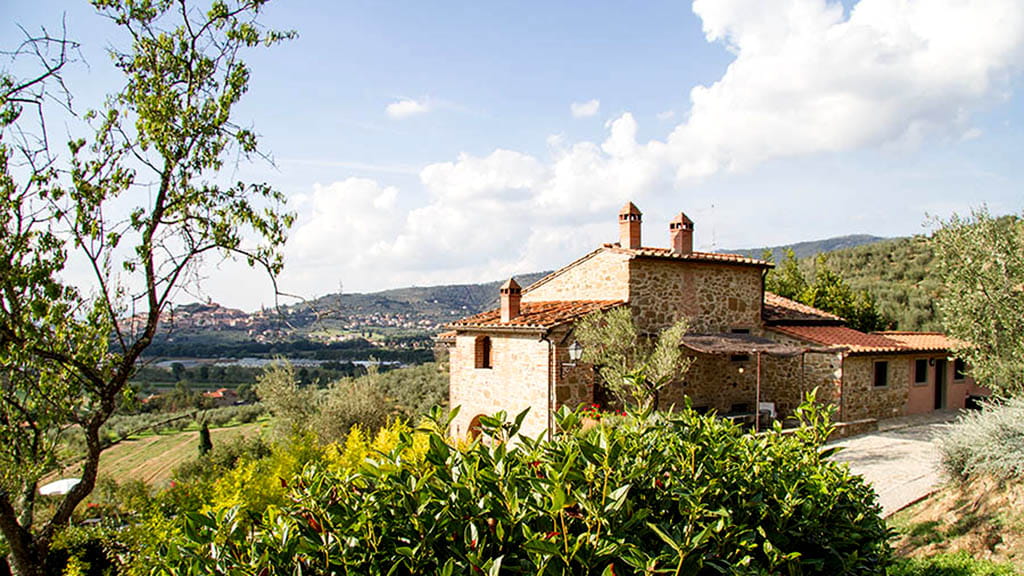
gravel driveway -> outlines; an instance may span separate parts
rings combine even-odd
[[[945,411],[925,416],[900,419],[880,423],[878,432],[861,435],[831,443],[843,449],[833,457],[837,461],[848,462],[852,471],[863,476],[876,490],[886,517],[930,494],[937,489],[942,480],[939,468],[940,456],[934,439],[943,432],[945,423],[955,418],[957,412]]]

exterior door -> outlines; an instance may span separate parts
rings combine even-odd
[[[947,370],[947,361],[944,359],[935,359],[935,369],[934,392],[935,390],[934,407],[937,411],[946,407],[947,380],[946,376]]]

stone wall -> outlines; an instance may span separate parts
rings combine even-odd
[[[907,401],[911,376],[907,355],[848,355],[843,362],[843,395],[841,412],[843,420],[855,420],[872,418],[885,419],[903,415]],[[874,363],[885,360],[888,364],[888,384],[883,387],[874,387]]]
[[[660,397],[660,407],[666,409],[673,405],[680,408],[684,406],[687,396],[693,408],[703,410],[714,410],[720,413],[730,412],[735,405],[746,404],[748,411],[753,411],[756,400],[756,368],[752,366],[752,362],[731,362],[729,355],[697,354],[693,355],[693,363],[681,382],[670,384],[664,388]],[[743,372],[738,371],[742,366]]]
[[[449,406],[461,406],[459,414],[452,423],[450,433],[456,437],[464,437],[468,432],[473,418],[479,415],[491,415],[503,409],[511,419],[523,410],[529,408],[529,412],[523,424],[523,432],[533,437],[548,428],[548,386],[552,375],[549,369],[549,342],[540,339],[540,334],[491,334],[492,368],[474,368],[475,336],[488,334],[482,333],[459,333],[450,357],[450,377]]]
[[[782,383],[789,382],[785,389],[779,391],[780,402],[776,409],[787,415],[800,404],[807,393],[817,388],[817,400],[821,403],[831,403],[841,410],[841,393],[843,381],[843,358],[840,352],[806,352],[794,359],[800,364],[798,379],[784,375],[779,378]],[[808,346],[807,342],[776,332],[769,330],[764,334],[775,342],[797,346]],[[842,414],[837,414],[836,418],[843,419]]]
[[[629,300],[629,255],[602,249],[566,267],[542,283],[537,283],[522,291],[522,302],[577,300]]]
[[[734,355],[695,354],[693,364],[681,384],[672,384],[663,391],[661,404],[664,408],[670,405],[683,406],[684,395],[689,397],[692,407],[713,409],[721,413],[728,413],[737,405],[746,405],[746,412],[753,412],[757,402],[774,404],[777,417],[782,418],[789,416],[802,400],[804,394],[812,388],[802,371],[803,367],[799,356],[776,356],[763,354],[761,360],[761,379],[760,394],[757,393],[757,355],[749,355],[746,360]]]
[[[820,381],[819,365],[816,361],[822,358],[811,358],[811,356],[823,356],[818,353],[792,356],[777,356],[765,355],[762,364],[762,401],[774,403],[778,418],[786,418],[792,415],[794,411],[803,401],[806,395],[817,386],[819,387],[818,397],[821,402],[831,402],[830,387],[823,385]]]
[[[574,410],[582,404],[592,404],[595,400],[595,388],[596,374],[592,365],[583,363],[574,364],[570,363],[568,345],[555,346],[554,380],[555,384],[555,410],[565,406]],[[552,341],[558,342],[561,340],[552,337]]]
[[[630,261],[630,284],[629,299],[642,329],[652,331],[666,328],[683,316],[690,318],[690,332],[697,333],[729,332],[734,329],[747,329],[756,336],[761,333],[762,278],[760,269],[753,267],[688,262],[668,259],[638,258]]]

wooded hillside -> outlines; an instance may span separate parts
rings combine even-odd
[[[893,239],[832,252],[828,256],[828,264],[842,276],[855,291],[866,290],[877,298],[877,307],[883,315],[895,322],[895,329],[921,331],[942,331],[941,320],[937,313],[935,303],[941,289],[941,281],[932,272],[934,255],[926,237],[915,237]],[[811,270],[814,261],[812,257],[801,260],[801,266]]]

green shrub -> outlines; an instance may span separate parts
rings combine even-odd
[[[1024,479],[1024,396],[997,403],[989,403],[979,412],[968,412],[959,417],[940,440],[939,445],[942,456],[943,469],[951,478],[961,481],[978,476],[989,476],[1002,480]]]
[[[357,425],[369,431],[373,432],[387,424],[390,409],[390,405],[374,379],[364,377],[356,379],[343,379],[331,384],[322,396],[318,412],[312,419],[311,425],[321,441],[326,444],[332,442],[342,441],[352,427]]]
[[[1018,573],[1014,568],[1008,565],[997,564],[991,561],[976,559],[966,552],[961,551],[953,554],[941,554],[927,558],[907,559],[899,559],[888,572],[892,576],[1012,576]]]
[[[288,495],[279,506],[271,506],[255,519],[243,507],[184,516],[180,539],[166,540],[153,573],[170,574],[548,574],[883,574],[890,561],[889,536],[873,491],[820,447],[830,424],[807,405],[801,413],[818,424],[789,435],[777,430],[758,435],[746,434],[734,425],[689,411],[670,415],[637,415],[611,426],[599,425],[583,430],[583,414],[564,410],[557,415],[561,432],[552,442],[518,436],[518,423],[483,417],[484,439],[455,447],[436,431],[445,427],[437,411],[432,426],[414,433],[402,432],[394,449],[371,452],[356,469],[309,465],[299,477],[287,479]],[[407,457],[414,445],[425,446],[421,457]]]

